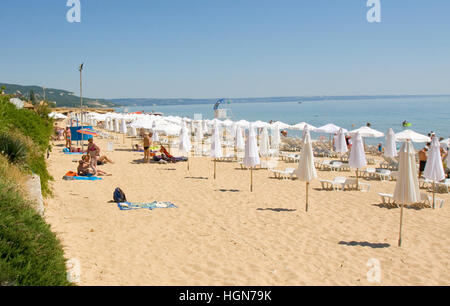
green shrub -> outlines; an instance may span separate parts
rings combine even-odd
[[[0,176],[0,285],[37,286],[61,286],[70,285],[66,277],[66,268],[62,248],[59,241],[51,231],[49,226],[30,206],[28,202],[23,199],[11,183],[5,182]]]
[[[12,137],[10,134],[1,131],[0,136],[0,153],[8,157],[9,161],[12,163],[19,163],[25,161],[27,156],[27,147],[20,139]]]

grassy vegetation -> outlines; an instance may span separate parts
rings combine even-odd
[[[41,216],[32,208],[34,204],[26,200],[26,192],[24,185],[27,175],[33,172],[41,176],[43,194],[50,194],[48,182],[51,178],[47,171],[44,154],[49,145],[49,141],[52,131],[52,120],[48,119],[43,113],[39,114],[29,110],[18,110],[9,102],[9,97],[0,96],[0,148],[4,148],[0,154],[0,285],[33,286],[59,286],[72,285],[67,281],[65,260],[60,242]]]
[[[28,153],[25,161],[22,166],[25,171],[33,172],[40,176],[44,196],[51,195],[51,191],[49,187],[49,182],[52,178],[46,168],[45,159],[44,155],[47,149],[50,149],[49,140],[53,132],[53,120],[44,115],[40,116],[35,111],[23,109],[18,110],[13,104],[9,103],[9,96],[0,96],[0,134],[7,134],[21,143],[25,146]]]

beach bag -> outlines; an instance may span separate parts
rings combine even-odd
[[[64,147],[63,152],[68,153],[70,152],[69,148],[65,148]]]
[[[113,197],[114,202],[118,203],[122,203],[127,201],[126,197],[123,191],[118,187],[114,190]]]
[[[63,177],[64,180],[73,180],[75,176],[78,176],[76,172],[70,171],[66,173]]]

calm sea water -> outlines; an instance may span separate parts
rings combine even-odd
[[[226,104],[223,108],[229,109],[229,117],[233,120],[239,120],[244,119],[250,121],[280,121],[290,124],[295,124],[303,121],[318,127],[328,123],[332,123],[350,130],[355,129],[370,123],[372,128],[385,133],[389,128],[393,128],[395,132],[403,131],[402,122],[406,120],[413,124],[410,128],[417,132],[425,135],[432,131],[440,137],[450,138],[450,128],[449,124],[450,114],[450,97],[430,97],[428,98],[371,99],[365,100],[309,101],[300,103],[296,102],[272,103],[244,103]],[[213,105],[178,105],[172,106],[128,107],[129,112],[139,111],[154,112],[161,112],[165,115],[175,115],[193,118],[195,114],[202,114],[204,119],[214,119]],[[367,143],[376,143],[385,139],[367,139]],[[293,131],[289,131],[290,136],[299,136]],[[116,109],[122,112],[123,109]]]

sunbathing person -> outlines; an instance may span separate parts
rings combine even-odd
[[[93,167],[92,166],[91,161],[91,157],[88,155],[83,155],[82,159],[79,163],[78,170],[77,168],[78,175],[83,176],[96,176],[94,175],[103,176],[101,175],[107,176],[111,176],[111,174],[106,173],[106,172]]]
[[[143,152],[144,151],[143,147],[138,144],[135,144],[133,147],[133,151]]]
[[[115,163],[111,160],[105,155],[102,156],[97,159],[97,165],[103,165],[107,163],[109,163],[113,164]]]

